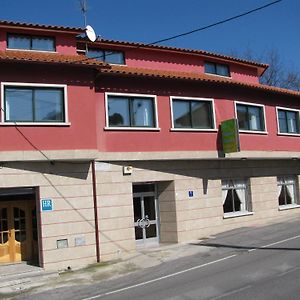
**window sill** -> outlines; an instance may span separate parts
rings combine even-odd
[[[205,129],[189,128],[171,128],[170,131],[175,132],[179,132],[183,131],[184,132],[188,131],[193,132],[217,132],[217,129]]]
[[[279,206],[278,210],[281,211],[287,210],[291,209],[300,208],[300,205],[296,204],[288,204],[290,205],[285,205]]]
[[[162,129],[158,128],[140,127],[104,127],[104,130],[111,131],[159,131]]]
[[[232,76],[230,75],[231,76],[221,75],[213,73],[204,72],[204,74],[205,74],[218,77],[222,78],[231,79],[232,79]]]
[[[71,123],[69,122],[0,122],[0,126],[35,126],[66,126],[71,126]]]
[[[115,66],[123,66],[127,67],[127,64],[125,63],[123,64],[119,63],[121,64],[116,63],[112,63],[106,62],[107,63],[110,65]]]
[[[223,219],[235,218],[236,217],[248,216],[253,215],[253,212],[250,212],[244,211],[242,212],[238,212],[226,213],[223,215]]]
[[[43,50],[36,50],[24,49],[20,49],[6,48],[7,51],[21,51],[30,52],[45,53],[58,53],[57,51]]]
[[[279,136],[289,136],[300,137],[300,134],[296,133],[280,133],[280,132],[276,134]]]
[[[253,134],[268,135],[268,132],[266,131],[261,131],[247,130],[239,130],[239,133]]]

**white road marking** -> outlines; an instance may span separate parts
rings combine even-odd
[[[228,292],[216,297],[211,299],[212,300],[222,299],[223,298],[237,293],[243,291],[252,287],[252,285],[248,285],[246,286],[241,288]]]
[[[295,267],[297,268],[293,268],[287,271],[281,273],[277,275],[277,277],[281,277],[286,275],[287,274],[297,271],[300,269],[300,267]]]
[[[91,297],[80,299],[83,300],[90,300],[102,297],[109,295],[114,294],[131,289],[142,286],[159,281],[165,279],[175,277],[182,274],[198,269],[214,264],[221,262],[225,260],[230,259],[237,256],[237,254],[235,254],[217,260],[200,265],[190,268],[177,272],[167,275],[160,277],[147,281],[134,285],[133,285],[123,288],[101,294],[96,295]]]
[[[286,242],[292,240],[296,239],[300,237],[300,235],[296,235],[298,236],[291,237],[283,240],[268,244],[269,245],[265,245],[258,248],[254,248],[247,251],[249,252],[252,252],[260,249],[267,248],[271,246],[272,246]]]
[[[147,281],[134,285],[128,286],[124,288],[119,289],[90,297],[81,299],[82,300],[91,300],[118,293],[138,287],[147,285],[164,279],[175,277],[182,274],[198,269],[214,264],[221,262],[225,260],[230,259],[237,256],[239,254],[235,254],[217,260],[200,265],[190,268],[177,272],[167,275],[160,277]],[[249,253],[260,249],[266,248],[292,240],[296,239],[300,237],[300,235],[299,235],[292,237],[265,245],[258,248],[255,248],[248,250]],[[251,286],[245,286],[247,287],[230,292],[231,293],[235,293],[240,291],[241,290],[249,288]],[[221,299],[219,298],[213,298],[216,299]]]

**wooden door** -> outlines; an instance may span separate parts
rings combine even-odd
[[[11,262],[27,261],[33,259],[34,246],[33,243],[33,231],[32,212],[34,201],[14,201],[12,202],[1,202],[0,205],[0,262],[4,263]]]
[[[8,207],[0,207],[0,262],[9,262],[11,261],[10,244],[11,244],[10,237],[10,232],[9,227],[10,229]]]

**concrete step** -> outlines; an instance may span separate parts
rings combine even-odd
[[[10,293],[26,289],[37,285],[41,281],[51,277],[52,278],[58,276],[58,271],[46,271],[42,268],[21,263],[16,264],[4,265],[0,266],[0,293]]]

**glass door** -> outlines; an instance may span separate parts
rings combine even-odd
[[[135,237],[137,244],[141,244],[143,245],[151,243],[158,243],[159,241],[158,225],[157,200],[156,196],[155,189],[153,191],[149,191],[143,192],[140,185],[139,187],[140,191],[133,194],[134,218],[135,233]],[[147,184],[147,189],[149,190],[149,186]]]

